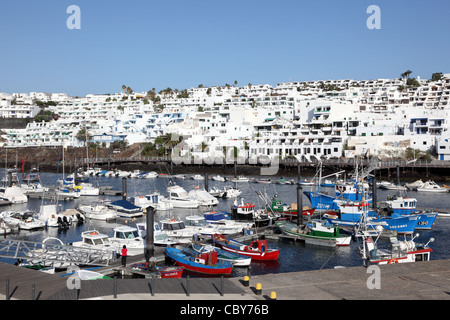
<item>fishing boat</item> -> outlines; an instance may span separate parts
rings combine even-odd
[[[349,246],[351,239],[351,235],[342,235],[340,232],[339,226],[330,224],[327,220],[314,219],[309,222],[300,226],[286,220],[278,220],[275,224],[281,231],[284,235],[294,236],[304,240],[308,243],[327,246]]]
[[[245,256],[232,252],[226,251],[220,248],[210,245],[204,245],[200,243],[192,241],[191,245],[192,249],[200,254],[207,253],[212,251],[216,251],[218,260],[231,263],[233,267],[244,266],[249,266],[251,262],[251,257]]]
[[[200,202],[189,195],[185,189],[180,186],[176,185],[172,185],[167,188],[167,192],[169,193],[169,197],[167,198],[167,202],[171,203],[174,208],[197,208],[200,206]]]
[[[327,219],[330,223],[339,225],[341,227],[348,227],[352,228],[360,223],[362,215],[366,214],[368,218],[368,225],[375,229],[394,230],[399,233],[413,233],[417,225],[418,216],[414,215],[407,215],[403,216],[399,214],[394,213],[389,216],[379,215],[374,211],[370,209],[371,204],[364,201],[356,202],[347,201],[338,204],[339,210],[335,211],[327,211],[323,216],[323,218]]]
[[[158,266],[153,263],[145,262],[147,263],[137,263],[133,264],[132,269],[133,270],[135,270],[143,272],[152,276],[157,276],[161,278],[181,278],[184,270],[184,267],[165,266]]]
[[[277,220],[280,216],[280,214],[268,211],[269,210],[261,209],[255,210],[255,205],[248,203],[244,203],[244,199],[241,199],[241,203],[239,205],[236,198],[233,205],[231,208],[231,215],[232,219],[239,221],[253,221],[257,227],[266,226]]]
[[[425,181],[424,185],[418,188],[417,189],[418,192],[424,192],[443,193],[448,192],[448,189],[440,186],[433,181],[430,180],[426,182]]]
[[[120,252],[120,249],[125,245],[127,249],[127,253],[129,256],[133,256],[144,253],[144,249],[145,245],[143,238],[139,234],[137,228],[121,225],[123,226],[118,226],[114,228],[114,234],[112,238],[111,236],[109,240],[116,248],[117,252]]]
[[[196,252],[187,248],[179,247],[181,248],[170,247],[166,247],[165,254],[171,259],[179,266],[183,266],[187,270],[194,272],[205,274],[216,275],[230,275],[232,271],[232,264],[229,262],[224,262],[218,261],[218,255],[216,251],[213,251],[199,254]]]
[[[363,194],[369,195],[369,198],[366,198],[366,201],[370,203],[372,201],[370,197],[371,196],[371,195],[364,192],[364,187],[361,183],[351,182],[341,182],[337,184],[336,182],[334,195],[329,195],[322,192],[314,191],[305,191],[303,192],[311,202],[311,206],[317,210],[338,210],[338,203],[334,200],[340,200],[361,201],[363,197]]]
[[[269,210],[282,215],[282,216],[297,217],[298,212],[297,207],[297,203],[292,203],[291,206],[288,205],[284,203],[279,199],[277,194],[275,194],[273,198],[269,207]],[[305,216],[310,216],[314,213],[315,209],[316,208],[311,208],[304,206],[302,209],[302,215]]]
[[[374,242],[371,236],[363,236],[363,244],[360,248],[360,256],[366,261],[373,264],[381,265],[385,264],[408,263],[422,261],[429,261],[432,250],[428,245],[435,240],[432,238],[425,244],[419,244],[414,241],[420,234],[415,234],[409,241],[406,234],[404,240],[400,241],[395,237],[390,237],[388,246],[384,248],[379,247],[377,244],[378,237]]]
[[[94,220],[99,220],[108,221],[117,219],[117,211],[107,207],[102,202],[98,201],[99,202],[94,202],[90,204],[83,204],[78,207],[78,210],[82,212],[85,216],[86,218]]]
[[[166,232],[162,231],[161,228],[157,222],[154,222],[154,227],[153,231],[154,239],[154,245],[163,247],[175,245],[180,243],[179,241],[170,237],[169,236]],[[146,235],[147,235],[146,228],[146,223],[144,222],[139,222],[135,224],[138,231],[139,236],[145,239]]]
[[[435,212],[420,212],[416,211],[416,207],[417,201],[415,198],[396,196],[388,196],[386,201],[382,202],[378,204],[380,211],[387,211],[385,215],[399,214],[403,216],[408,215],[416,215],[418,218],[416,229],[431,230],[434,224],[434,222],[438,214]]]
[[[260,261],[277,260],[279,256],[280,250],[277,248],[268,248],[266,240],[253,240],[250,245],[245,244],[235,240],[229,238],[221,234],[214,234],[212,238],[213,238],[214,243],[218,245],[223,249],[230,252],[238,253],[238,254],[251,257],[255,261]]]

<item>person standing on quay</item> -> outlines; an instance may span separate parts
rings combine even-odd
[[[123,247],[121,251],[122,261],[122,266],[125,267],[126,267],[127,251],[126,247],[124,244]]]

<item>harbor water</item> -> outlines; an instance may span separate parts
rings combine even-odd
[[[281,252],[278,260],[271,262],[252,262],[251,269],[252,274],[282,273],[343,267],[362,266],[362,260],[358,254],[360,243],[352,242],[348,247],[325,247],[295,242],[291,240],[282,239],[278,241],[269,239],[269,246],[281,248]],[[6,235],[7,238],[39,242],[48,237],[55,237],[67,243],[81,240],[81,232],[95,229],[112,237],[114,227],[118,225],[128,225],[133,226],[138,222],[145,221],[145,216],[134,219],[119,218],[115,221],[110,222],[94,220],[88,220],[83,224],[77,226],[73,225],[64,231],[56,228],[48,228],[36,231],[21,230],[20,232]],[[297,202],[297,185],[263,184],[248,182],[234,183],[208,180],[209,188],[216,186],[221,189],[225,186],[236,187],[243,192],[238,199],[244,198],[244,202],[255,204],[258,209],[265,204],[257,195],[257,191],[261,192],[271,198],[276,194],[281,201],[289,205]],[[204,187],[205,182],[191,179],[174,179],[162,178],[140,179],[127,178],[127,197],[142,196],[158,190],[162,195],[167,196],[166,189],[170,181],[181,186],[189,192],[197,186]],[[450,241],[450,218],[438,216],[432,230],[418,230],[419,236],[416,242],[425,243],[432,237],[436,240],[429,245],[433,250],[431,260],[450,258],[450,250],[447,245]],[[219,205],[210,208],[204,207],[197,209],[176,209],[165,212],[157,212],[155,216],[156,221],[174,217],[183,219],[187,216],[200,214],[210,211],[223,211],[230,212],[230,208],[233,204],[234,199],[219,199]],[[446,210],[450,207],[450,193],[430,193],[409,191],[408,196],[417,199],[418,207]],[[78,199],[67,201],[61,201],[57,204],[63,209],[76,208],[81,204],[88,203],[101,199],[120,200],[122,195],[110,196],[99,196],[82,196]],[[50,199],[30,199],[27,203],[0,207],[0,211],[29,209],[38,212],[40,207],[44,203],[49,203]],[[122,190],[122,178],[112,177],[90,177],[90,182],[97,186],[109,186],[114,190]],[[42,184],[47,187],[55,186],[57,179],[61,179],[61,174],[44,172],[40,174]],[[388,195],[393,195],[394,191],[378,189],[377,194],[378,201],[386,200]],[[234,268],[232,276],[241,276],[247,273],[246,269]],[[303,206],[311,205],[309,200],[303,195]],[[1,262],[14,263],[13,259],[0,258]],[[322,190],[332,194],[334,188],[322,188]],[[306,187],[302,190],[310,190],[315,187]],[[404,237],[399,235],[400,240]]]

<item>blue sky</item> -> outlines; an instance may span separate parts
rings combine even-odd
[[[64,92],[71,95],[83,96],[89,93],[118,93],[124,83],[136,91],[159,90],[169,87],[181,89],[195,87],[201,83],[207,86],[231,84],[238,80],[238,86],[250,83],[275,85],[280,82],[337,79],[368,79],[397,77],[408,69],[413,71],[412,75],[430,79],[432,72],[450,73],[450,0],[419,1],[415,0],[317,0],[313,1],[289,0],[272,1],[262,0],[218,0],[166,1],[134,0],[128,1],[104,0],[15,0],[0,3],[0,92]],[[65,24],[70,15],[65,12],[70,5],[78,5],[81,10],[81,30],[69,30]],[[370,15],[365,12],[370,5],[378,5],[381,10],[381,30],[369,30],[365,24]]]

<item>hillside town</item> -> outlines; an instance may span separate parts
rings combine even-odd
[[[0,93],[0,117],[4,120],[16,118],[27,119],[24,126],[1,128],[1,146],[8,148],[17,148],[47,146],[84,147],[87,142],[100,148],[115,145],[143,144],[142,154],[162,144],[163,138],[172,140],[172,147],[182,142],[182,150],[206,159],[223,155],[225,149],[244,150],[249,157],[278,156],[282,159],[291,157],[301,161],[310,161],[343,157],[372,156],[383,158],[400,157],[409,152],[413,158],[421,154],[431,155],[438,160],[450,160],[450,124],[449,120],[450,100],[450,74],[434,73],[430,79],[412,78],[410,69],[396,79],[356,80],[335,80],[279,83],[275,86],[249,84],[240,87],[237,81],[230,85],[206,87],[200,84],[195,88],[180,90],[168,88],[157,93],[154,88],[146,92],[135,92],[124,84],[115,94],[89,94],[84,97],[73,97],[63,93]]]

